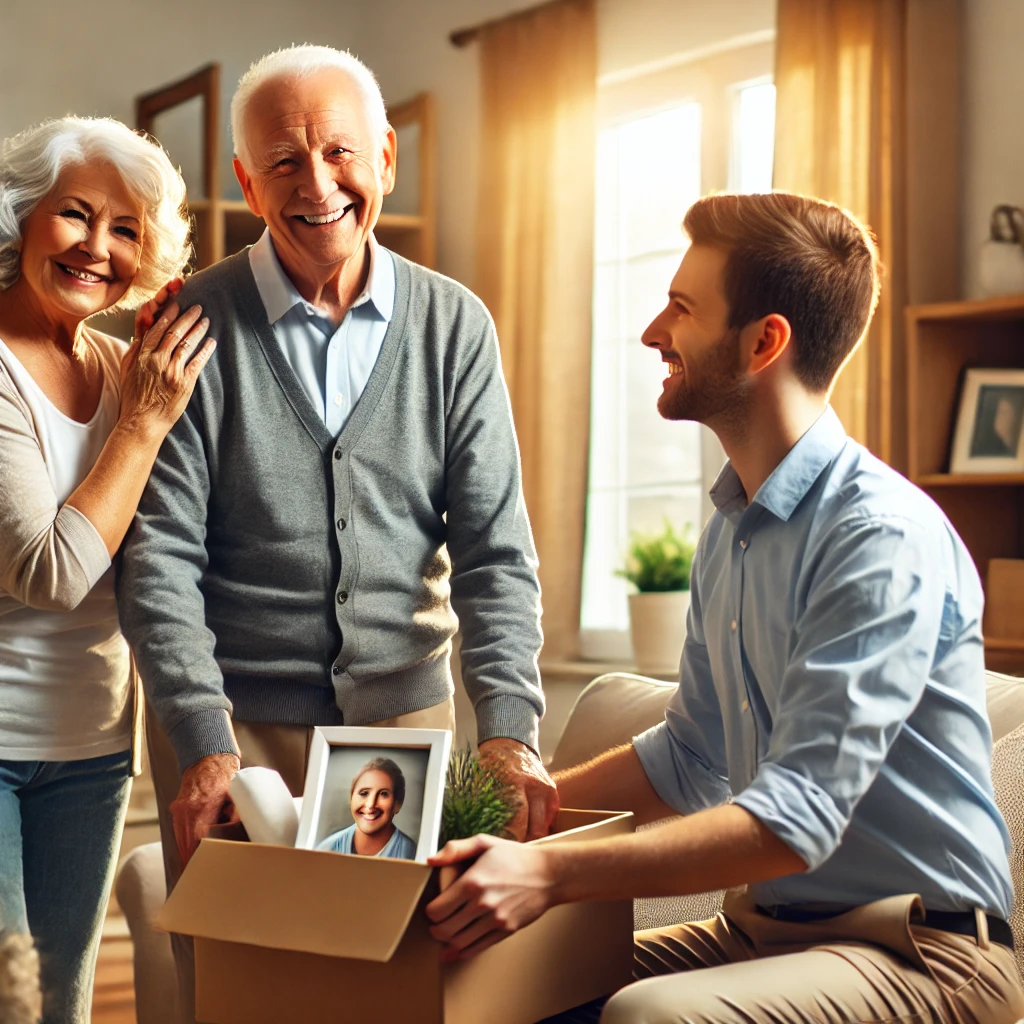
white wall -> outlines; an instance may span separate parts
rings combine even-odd
[[[964,3],[963,182],[961,210],[963,243],[962,256],[964,295],[978,297],[977,271],[979,248],[987,236],[990,212],[999,202],[1024,206],[1024,133],[1021,110],[1024,99],[1024,63],[1021,59],[1021,41],[1024,37],[1024,4],[1018,0],[970,0]]]
[[[447,40],[451,31],[531,5],[530,0],[337,0],[178,0],[174,3],[101,0],[87,7],[64,0],[33,2],[0,0],[0,138],[44,118],[63,114],[108,115],[133,123],[133,95],[161,86],[212,60],[222,63],[223,191],[238,195],[230,165],[227,111],[233,84],[253,59],[278,46],[307,41],[350,48],[376,70],[386,102],[398,102],[425,88],[435,93],[438,116],[439,221],[438,256],[440,269],[472,286],[479,104],[476,48],[455,49]],[[599,0],[599,73],[609,74],[720,43],[726,37],[771,29],[776,0],[723,0],[715,5],[696,0]],[[183,170],[191,189],[198,189],[198,111],[186,109],[161,126],[161,135]]]

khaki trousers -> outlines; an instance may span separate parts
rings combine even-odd
[[[305,726],[234,722],[233,727],[240,750],[242,767],[261,766],[278,770],[293,795],[302,796],[313,729]],[[169,807],[180,791],[181,777],[174,749],[150,710],[146,717],[147,744],[157,803],[168,893],[172,890],[183,871],[175,840]],[[195,992],[195,967],[193,941],[190,937],[172,934],[171,941],[178,973],[180,1004],[179,1020],[184,1024],[191,1024],[194,1020]],[[420,711],[369,724],[374,727],[450,729],[454,736],[455,726],[454,698]]]
[[[803,923],[781,922],[759,912],[744,891],[728,894],[722,913],[712,920],[640,932],[635,935],[635,977],[641,979],[612,996],[600,1017],[601,1024],[842,1024],[853,1022],[912,1022],[916,1024],[1014,1024],[1024,1017],[1024,993],[1011,949],[988,940],[984,917],[978,939],[911,923],[922,914],[919,896],[891,897],[827,920]]]

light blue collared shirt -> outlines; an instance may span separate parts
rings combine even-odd
[[[250,266],[270,324],[288,362],[329,432],[335,437],[339,434],[361,396],[378,357],[393,310],[395,298],[395,270],[390,254],[370,236],[370,266],[365,287],[336,330],[323,313],[301,296],[282,268],[268,231],[249,250]]]
[[[716,510],[700,538],[691,580],[691,605],[678,689],[662,723],[633,741],[645,770],[660,798],[683,814],[732,801],[750,811],[806,861],[810,870],[750,886],[753,897],[763,907],[807,903],[824,908],[865,903],[895,894],[918,893],[929,910],[963,910],[976,906],[1007,918],[1013,899],[1008,865],[1009,835],[994,801],[990,777],[991,732],[985,705],[981,584],[969,554],[940,509],[927,496],[846,436],[836,414],[829,408],[791,450],[748,504],[738,476],[728,463],[711,491]]]
[[[386,844],[375,856],[383,858],[394,858],[410,860],[415,860],[416,854],[416,843],[396,826],[392,835]],[[328,836],[317,845],[316,850],[347,854],[354,854],[354,840],[356,825],[352,824],[345,829],[334,833]]]

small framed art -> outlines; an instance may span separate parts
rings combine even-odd
[[[964,377],[955,429],[950,465],[950,473],[1024,474],[1024,369],[975,368],[967,370]]]
[[[437,851],[447,765],[451,747],[451,733],[445,730],[338,727],[314,729],[295,846],[338,853],[403,859],[423,862]]]

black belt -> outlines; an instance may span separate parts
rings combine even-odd
[[[974,911],[945,911],[925,910],[924,921],[914,921],[910,923],[978,938],[976,916]],[[796,923],[820,921],[835,917],[850,911],[816,911],[794,907],[781,906],[773,908],[759,908],[762,913],[779,920]],[[1010,926],[1006,920],[991,914],[986,915],[990,940],[1014,949],[1014,937]]]

